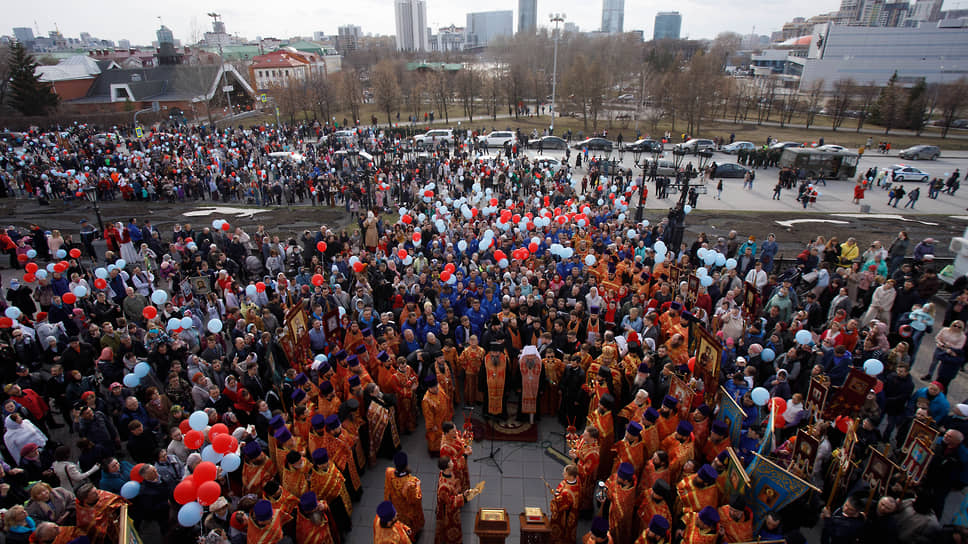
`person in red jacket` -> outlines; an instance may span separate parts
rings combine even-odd
[[[25,408],[30,414],[32,420],[39,425],[55,427],[60,426],[53,423],[51,418],[49,405],[38,393],[31,389],[22,389],[18,384],[9,384],[4,387],[4,391],[10,398]]]

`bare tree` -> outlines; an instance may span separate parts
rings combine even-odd
[[[308,90],[311,100],[312,110],[326,123],[331,121],[332,113],[338,106],[338,94],[334,88],[334,79],[320,73],[314,73],[309,81]]]
[[[395,63],[389,60],[383,60],[376,64],[371,73],[370,81],[373,94],[378,108],[386,114],[387,120],[387,124],[392,126],[391,112],[399,107],[401,100],[401,93],[399,84],[397,80],[397,73]]]
[[[476,70],[470,69],[463,69],[457,75],[457,79],[456,83],[457,89],[457,93],[463,107],[463,113],[472,123],[475,109],[475,100],[481,91],[483,81],[480,75]]]
[[[428,80],[429,85],[435,106],[443,114],[445,121],[449,123],[449,113],[448,106],[452,99],[452,82],[451,75],[442,71],[431,74]]]
[[[362,102],[362,86],[360,80],[360,76],[358,70],[344,70],[339,73],[341,102],[350,110],[352,117],[351,125],[360,121],[360,110]]]
[[[878,94],[878,88],[875,82],[871,81],[867,83],[859,85],[855,88],[854,94],[856,98],[856,104],[858,108],[858,120],[856,130],[859,133],[870,113],[871,108]]]
[[[824,80],[820,79],[813,82],[810,87],[806,97],[805,128],[809,129],[814,122],[819,111],[824,89]]]
[[[841,126],[853,102],[854,95],[854,91],[856,84],[852,78],[839,79],[833,83],[833,95],[831,99],[828,103],[828,111],[830,115],[832,128],[835,132]]]
[[[939,91],[939,107],[941,111],[941,119],[942,123],[941,134],[944,139],[947,135],[951,126],[968,104],[968,79],[963,77],[952,83],[944,83]]]

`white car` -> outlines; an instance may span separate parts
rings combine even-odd
[[[897,183],[914,181],[923,182],[927,182],[930,177],[928,173],[915,167],[903,165],[895,165],[892,169],[893,178],[893,182]]]
[[[490,147],[500,147],[504,146],[506,142],[516,143],[516,133],[512,131],[494,131],[486,135],[482,135],[478,137],[478,141],[485,142]]]
[[[448,146],[454,143],[453,129],[432,129],[423,134],[414,137],[414,145],[418,147],[432,146],[436,146],[442,141],[446,142]]]
[[[834,144],[827,144],[819,147],[817,149],[821,151],[841,152],[848,151],[846,147]]]
[[[756,146],[752,142],[744,141],[737,141],[730,144],[723,146],[721,149],[722,152],[728,154],[738,154],[739,150],[748,151],[754,150]]]

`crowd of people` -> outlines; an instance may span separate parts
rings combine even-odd
[[[409,157],[392,137],[361,128],[349,138],[326,126],[210,132],[190,127],[117,140],[86,126],[8,144],[1,165],[5,191],[55,199],[96,191],[99,198],[246,198],[247,191],[309,198],[357,212],[354,228],[291,232],[215,219],[210,225],[172,224],[159,228],[141,217],[100,228],[83,221],[77,233],[9,226],[0,237],[11,268],[0,321],[4,422],[0,487],[3,532],[9,541],[59,544],[83,537],[94,543],[116,540],[123,506],[140,531],[157,531],[166,542],[201,536],[206,543],[338,542],[364,531],[380,544],[416,542],[425,524],[422,504],[435,504],[434,543],[463,542],[460,510],[480,493],[466,470],[477,430],[454,417],[464,404],[492,425],[510,421],[567,428],[569,456],[548,511],[554,543],[577,542],[579,518],[593,518],[583,542],[628,544],[799,541],[820,523],[823,543],[959,542],[965,529],[943,517],[947,496],[968,482],[968,405],[945,395],[965,361],[968,286],[962,277],[942,306],[931,237],[914,245],[903,231],[887,246],[816,237],[791,263],[778,264],[776,236],[751,233],[683,240],[681,206],[652,222],[634,219],[628,205],[644,181],[588,169],[585,192],[577,173],[520,157],[483,157],[461,144],[424,162]],[[748,467],[761,452],[818,489],[755,518],[751,498],[722,484],[732,455]],[[919,480],[898,472],[881,490],[860,476],[873,449],[899,462],[910,430],[915,425],[936,429],[932,462]],[[806,397],[815,377],[838,388],[860,367],[877,378],[861,406],[829,420],[810,410]],[[352,513],[365,491],[359,476],[369,469],[384,473],[383,497],[370,527],[353,526]],[[426,454],[438,460],[436,497],[424,497],[409,460]],[[792,460],[796,437],[804,429],[820,444],[810,471]],[[936,343],[921,387],[910,374],[925,336]],[[340,151],[386,149],[379,165],[352,164]],[[721,407],[728,400],[742,408],[742,431],[735,442]],[[402,451],[400,436],[423,431],[427,451]],[[713,359],[697,351],[706,332],[722,349]],[[673,388],[687,383],[692,401],[682,404]],[[107,242],[107,253],[95,251],[98,236]]]

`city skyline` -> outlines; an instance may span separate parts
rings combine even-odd
[[[161,23],[172,29],[176,39],[188,44],[196,31],[199,36],[212,28],[206,13],[214,10],[221,14],[229,34],[251,39],[258,36],[284,39],[295,36],[312,36],[313,32],[322,29],[329,36],[336,35],[338,26],[352,24],[361,26],[364,34],[395,35],[394,0],[361,0],[351,3],[321,5],[305,2],[286,4],[285,10],[267,11],[262,4],[249,0],[226,1],[219,0],[202,5],[184,0],[173,0],[166,3],[163,15],[158,7],[139,4],[126,7],[124,16],[108,17],[90,5],[53,0],[42,5],[17,3],[6,10],[9,28],[0,29],[0,33],[13,35],[13,27],[30,27],[36,35],[45,35],[56,26],[64,36],[76,37],[85,32],[102,39],[117,41],[125,38],[133,44],[149,45]],[[675,6],[683,20],[681,36],[694,39],[713,38],[721,32],[730,31],[746,34],[755,29],[758,34],[769,34],[797,15],[805,17],[836,10],[840,7],[840,0],[824,0],[806,7],[791,0],[752,0],[740,10],[720,10],[708,0],[685,0]],[[467,13],[480,11],[482,6],[469,0],[427,0],[427,26],[435,30],[440,27],[464,24]],[[602,15],[602,3],[557,0],[553,11],[567,13],[567,20],[587,30],[599,28]],[[626,6],[624,31],[642,30],[646,36],[652,36],[655,13],[669,9],[658,4]],[[497,0],[487,6],[488,10],[514,10],[514,29],[519,25],[519,0]],[[536,16],[538,27],[548,27],[549,2],[539,2]],[[962,4],[968,4],[968,0],[946,0],[945,9]]]

